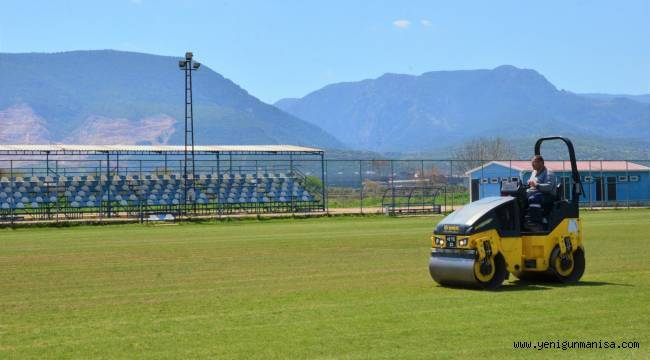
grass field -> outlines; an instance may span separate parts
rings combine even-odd
[[[414,358],[599,358],[649,358],[650,350],[650,211],[644,210],[584,212],[587,268],[582,284],[574,286],[524,284],[511,279],[500,292],[441,288],[431,281],[427,268],[431,229],[438,218],[348,217],[292,220],[241,221],[170,226],[121,225],[0,230],[0,358],[254,358],[391,359]],[[639,341],[640,349],[525,350],[513,348],[513,341],[558,341]]]
[[[328,189],[327,202],[328,208],[349,208],[372,207],[381,207],[384,190],[363,192],[363,196],[357,189],[332,187]],[[469,203],[469,193],[466,191],[461,191],[454,189],[449,189],[447,193],[442,192],[435,197],[434,203],[428,197],[422,199],[416,195],[412,200],[412,204],[428,204],[433,203],[440,205],[457,205]],[[408,200],[404,198],[397,197],[396,202],[397,206],[405,206]],[[392,199],[386,199],[388,204]]]

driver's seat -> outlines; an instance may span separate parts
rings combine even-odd
[[[553,224],[552,224],[554,217],[552,214],[554,210],[560,209],[566,201],[564,199],[564,189],[561,181],[556,187],[556,195],[554,198],[546,196],[541,208],[542,212],[542,227],[544,231],[550,230],[552,228]]]
[[[560,183],[556,185],[556,194],[555,199],[550,200],[550,201],[543,203],[543,213],[545,217],[548,216],[553,209],[558,207],[560,203],[564,201],[565,200],[564,193],[564,186],[562,182],[560,182]]]

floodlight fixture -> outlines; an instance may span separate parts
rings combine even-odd
[[[187,61],[185,60],[180,60],[179,63],[179,68],[184,69],[186,66]]]
[[[193,53],[191,52],[186,52],[185,57],[186,60],[191,60],[193,57]]]
[[[200,63],[196,62],[193,63],[193,68],[194,70],[198,70],[198,69],[201,65]]]

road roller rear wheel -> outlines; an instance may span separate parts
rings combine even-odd
[[[507,271],[505,261],[501,255],[497,255],[494,257],[490,257],[487,262],[477,261],[474,265],[474,273],[479,286],[484,289],[493,290],[499,288],[507,276]]]
[[[555,276],[557,280],[563,283],[571,283],[579,281],[584,273],[585,267],[585,261],[584,250],[580,247],[574,252],[561,257],[559,247],[556,247],[553,251],[550,258],[550,270]]]

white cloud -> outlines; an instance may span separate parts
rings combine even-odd
[[[411,24],[411,22],[409,20],[399,19],[392,22],[395,27],[404,29],[409,27]]]
[[[425,27],[430,27],[432,26],[432,22],[431,21],[426,19],[422,19],[421,21],[420,19],[420,24]]]

